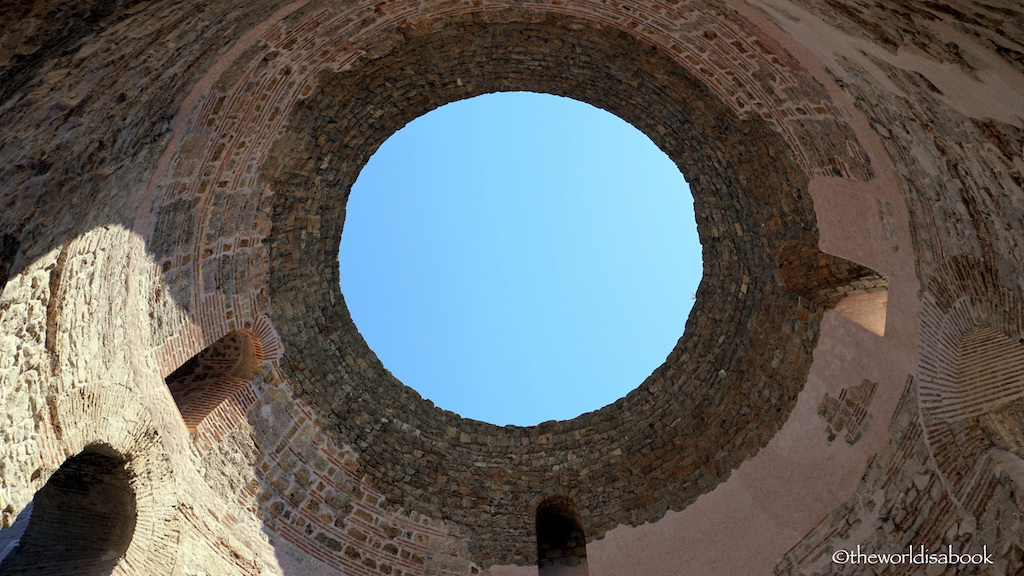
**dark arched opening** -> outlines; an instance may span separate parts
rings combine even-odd
[[[35,495],[28,525],[18,544],[0,564],[0,576],[22,575],[103,576],[111,574],[118,560],[123,556],[132,540],[136,524],[136,499],[124,458],[103,447],[94,446],[67,460]]]
[[[550,498],[541,503],[537,508],[536,525],[539,576],[585,576],[589,575],[586,559],[586,538],[580,522],[578,510],[572,502],[566,499]]]
[[[203,419],[223,402],[247,384],[254,374],[260,361],[259,341],[246,331],[235,329],[188,360],[164,379],[189,431],[194,432]]]

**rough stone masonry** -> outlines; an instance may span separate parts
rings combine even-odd
[[[1024,568],[1024,126],[1024,9],[1015,0],[303,0],[203,1],[10,0],[0,13],[0,575],[537,575],[568,553],[574,570],[593,575],[1016,574]],[[704,277],[685,331],[664,363],[620,401],[572,420],[515,428],[469,420],[432,405],[392,376],[363,341],[344,304],[336,263],[349,189],[371,153],[406,122],[454,100],[511,89],[568,96],[608,110],[639,128],[676,162],[691,184],[704,256]],[[869,566],[839,562],[836,552],[859,548],[888,555],[916,547],[992,554],[993,564]],[[546,535],[572,534],[566,551]]]

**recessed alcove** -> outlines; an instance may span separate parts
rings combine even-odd
[[[539,576],[586,576],[590,573],[587,566],[586,539],[581,523],[578,509],[570,499],[553,497],[545,499],[536,509],[536,522],[538,571]]]
[[[341,288],[359,331],[390,372],[431,401],[462,416],[500,424],[532,425],[545,420],[563,420],[606,406],[636,388],[669,355],[682,333],[703,272],[702,255],[689,187],[675,163],[639,130],[609,112],[570,98],[527,92],[501,92],[453,102],[415,119],[384,142],[360,173],[349,197],[339,256]]]
[[[165,378],[165,382],[189,431],[193,433],[207,415],[247,384],[259,365],[261,354],[259,340],[245,330],[236,330],[227,334],[188,360]]]
[[[960,341],[956,372],[959,407],[965,417],[977,419],[979,425],[990,441],[1000,448],[1019,455],[1024,454],[1024,346],[993,327],[978,325],[967,331]]]
[[[925,436],[943,483],[958,504],[968,507],[974,504],[976,494],[1003,470],[1016,470],[1013,477],[1020,478],[1020,460],[1024,455],[1024,436],[1020,431],[1024,418],[1024,345],[1021,341],[1022,327],[1008,311],[1021,310],[1021,302],[1008,292],[996,288],[992,269],[986,263],[972,258],[957,258],[944,263],[943,282],[950,278],[957,282],[950,287],[939,287],[935,279],[926,287],[922,320],[919,398]]]
[[[25,529],[18,543],[0,562],[0,576],[105,576],[110,574],[131,543],[136,526],[136,498],[124,458],[103,446],[92,446],[77,455],[66,460],[34,496]]]

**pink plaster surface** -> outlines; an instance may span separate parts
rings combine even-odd
[[[587,546],[591,575],[633,574],[658,575],[698,574],[702,575],[769,574],[780,559],[829,512],[849,498],[864,472],[868,459],[888,440],[887,427],[912,365],[889,345],[887,338],[878,337],[836,313],[828,313],[822,323],[822,335],[808,381],[788,422],[765,448],[742,466],[725,482],[681,512],[669,512],[661,521],[634,528],[622,526],[607,533],[606,537]],[[879,388],[869,407],[874,418],[862,439],[851,447],[840,439],[827,443],[826,422],[816,411],[826,392],[836,396],[842,388],[858,385],[865,379],[879,382]]]
[[[835,178],[816,178],[809,184],[820,229],[821,250],[866,265],[889,277],[889,292],[874,293],[825,315],[808,380],[788,421],[764,449],[737,469],[728,480],[684,510],[669,513],[658,522],[637,527],[620,526],[588,546],[589,573],[595,576],[631,574],[724,576],[770,574],[778,561],[825,517],[854,494],[870,458],[889,441],[888,426],[908,378],[916,370],[918,289],[907,214],[898,180],[882,143],[822,67],[812,71],[853,116],[851,122],[872,162],[876,178],[868,183]],[[816,412],[826,393],[837,396],[841,390],[862,384],[865,379],[879,384],[868,408],[872,418],[861,439],[851,446],[840,438],[828,443],[826,420]],[[763,15],[743,3],[731,3],[808,63],[816,58]],[[876,313],[885,300],[885,314]]]

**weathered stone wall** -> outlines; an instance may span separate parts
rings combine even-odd
[[[0,540],[37,493],[68,460],[94,446],[123,464],[137,506],[134,534],[114,574],[536,574],[536,508],[552,497],[572,504],[586,538],[590,574],[616,573],[616,560],[649,574],[676,574],[681,557],[702,573],[729,573],[710,550],[672,550],[672,543],[697,531],[759,552],[738,569],[748,573],[860,573],[830,562],[830,550],[861,545],[886,553],[917,545],[990,546],[1001,560],[993,574],[1013,573],[1024,565],[1018,499],[1024,468],[1014,432],[1024,381],[1014,371],[1024,339],[1024,126],[1024,12],[1012,2],[682,1],[501,0],[382,2],[39,2],[8,2],[0,10]],[[403,124],[446,102],[497,90],[535,90],[573,97],[610,110],[648,134],[685,172],[694,194],[706,272],[686,331],[665,363],[623,400],[573,420],[517,429],[467,420],[433,406],[394,378],[366,345],[345,309],[336,263],[348,190],[370,153]],[[249,340],[255,365],[208,379],[187,362],[231,333]],[[886,293],[889,325],[867,337],[831,308],[848,294]],[[758,498],[814,492],[820,500],[785,509]],[[743,513],[775,529],[741,532],[724,528]],[[182,398],[214,380],[221,384],[196,411]],[[816,468],[844,481],[802,493]],[[1010,367],[994,376],[968,374],[978,363]]]
[[[1021,543],[1021,523],[1018,505],[1024,469],[1018,457],[994,450],[986,458],[987,476],[966,502],[953,499],[930,462],[930,451],[920,425],[917,403],[918,387],[911,380],[907,386],[891,426],[892,442],[872,459],[856,494],[830,514],[781,560],[774,574],[863,574],[866,564],[838,564],[833,561],[833,553],[860,548],[868,553],[882,552],[905,553],[913,547],[914,552],[944,553],[951,549],[957,554],[991,553],[992,565],[937,565],[929,567],[905,563],[882,567],[884,574],[921,574],[926,567],[929,574],[1017,574],[1024,562]]]
[[[1024,102],[1019,95],[1024,16],[1018,4],[957,2],[883,4],[795,2],[780,20],[784,28],[799,27],[798,19],[818,17],[844,34],[813,48],[829,61],[829,71],[867,118],[886,148],[900,179],[910,213],[918,273],[922,283],[918,373],[901,402],[902,408],[892,424],[893,441],[872,462],[851,501],[823,521],[780,565],[780,573],[820,573],[832,570],[826,552],[859,544],[874,551],[905,551],[909,545],[979,552],[984,547],[995,553],[996,567],[970,566],[967,573],[1008,574],[1021,570],[1020,456],[1004,451],[1011,448],[978,424],[1009,406],[1024,381],[1014,373],[980,393],[983,401],[971,400],[957,382],[964,367],[962,337],[976,327],[992,328],[1014,344],[1024,335],[1021,325],[1021,242],[1024,237],[1021,121]],[[1013,349],[993,344],[980,371],[1013,371]],[[891,568],[891,573],[917,573],[918,566]],[[961,573],[966,568],[948,567],[933,573]],[[847,566],[844,573],[858,573],[857,567]]]

